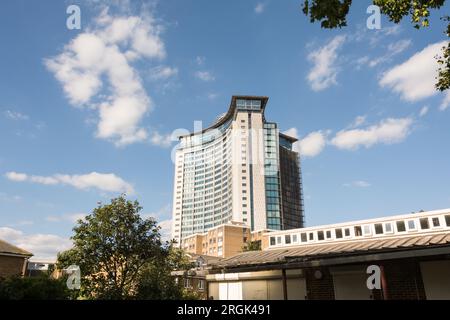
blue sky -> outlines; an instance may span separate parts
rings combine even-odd
[[[415,30],[407,20],[396,26],[383,18],[381,30],[368,30],[366,26],[368,1],[354,1],[347,27],[339,30],[324,30],[309,21],[300,11],[300,1],[212,1],[208,0],[116,1],[111,5],[99,0],[30,2],[23,1],[3,1],[0,6],[0,237],[30,250],[39,258],[47,259],[69,246],[74,220],[90,212],[93,207],[123,192],[140,201],[144,208],[143,215],[157,217],[167,234],[171,212],[173,173],[171,134],[178,129],[193,130],[194,121],[203,121],[205,127],[226,110],[233,94],[266,95],[270,97],[266,113],[267,119],[278,122],[282,130],[298,136],[301,142],[296,146],[301,152],[307,226],[450,207],[449,130],[450,94],[436,93],[433,88],[435,63],[433,57],[445,41],[444,26],[438,17],[450,7],[432,13],[430,27],[425,30]],[[72,3],[81,7],[82,30],[68,30],[66,9]]]

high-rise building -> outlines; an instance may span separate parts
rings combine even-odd
[[[180,243],[182,239],[191,235],[205,232],[214,227],[231,222],[246,225],[252,230],[282,230],[303,227],[304,216],[299,155],[293,149],[293,143],[298,140],[280,132],[276,123],[266,121],[264,113],[269,97],[253,96],[233,96],[228,111],[219,117],[210,127],[179,137],[180,143],[175,153],[175,164],[172,237]]]

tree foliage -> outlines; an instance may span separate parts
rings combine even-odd
[[[12,277],[0,279],[0,300],[66,300],[70,298],[70,293],[66,286],[66,284],[63,279],[56,280],[44,275],[43,276],[30,278],[16,277]]]
[[[261,249],[261,240],[256,240],[258,241],[248,241],[243,248],[244,253],[245,252],[250,251],[260,251]]]
[[[142,219],[139,213],[142,209],[137,201],[131,202],[124,195],[111,200],[110,204],[100,205],[89,215],[83,221],[79,220],[72,237],[74,244],[73,248],[58,255],[58,268],[63,269],[71,265],[78,265],[82,273],[80,296],[89,299],[172,299],[179,298],[181,289],[174,285],[174,281],[170,275],[171,268],[183,262],[179,254],[175,252],[173,245],[162,243],[159,228],[153,218]]]
[[[405,17],[410,16],[414,28],[429,27],[429,22],[430,10],[435,9],[439,9],[444,6],[446,0],[373,0],[373,4],[379,6],[381,13],[386,15],[391,22],[398,23]],[[347,25],[347,16],[353,0],[303,0],[303,13],[310,18],[311,23],[319,21],[322,28],[327,28],[331,29],[343,27]],[[437,78],[436,89],[442,91],[446,90],[450,88],[450,43],[443,49],[442,54],[436,57],[440,66],[438,71]],[[450,38],[450,21],[447,16],[443,18],[448,22],[446,34]]]

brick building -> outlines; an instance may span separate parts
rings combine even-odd
[[[19,275],[20,276],[24,276],[26,271],[28,259],[33,255],[26,251],[2,240],[0,240],[0,278]]]
[[[213,228],[204,233],[198,233],[184,238],[181,243],[181,248],[186,252],[192,254],[214,256],[214,257],[227,258],[242,252],[245,247],[251,242],[259,242],[261,247],[268,247],[268,238],[264,236],[269,230],[251,231],[249,227],[243,224],[231,223],[227,223]]]
[[[340,299],[376,300],[385,299],[450,299],[450,209],[433,211],[337,224],[267,233],[263,236],[268,238],[268,246],[261,251],[245,252],[229,258],[222,259],[211,265],[207,276],[208,288],[208,295],[220,300],[235,299],[251,300],[256,299],[319,299],[323,300]]]

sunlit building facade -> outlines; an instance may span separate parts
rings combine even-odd
[[[266,121],[264,113],[268,101],[268,97],[252,96],[233,96],[228,111],[222,115],[208,128],[181,137],[175,156],[174,196],[173,201],[173,224],[172,228],[173,238],[179,242],[184,238],[199,233],[203,233],[214,227],[231,222],[247,226],[252,230],[282,230],[303,227],[304,216],[299,155],[293,149],[293,144],[297,139],[280,133],[276,123]]]

